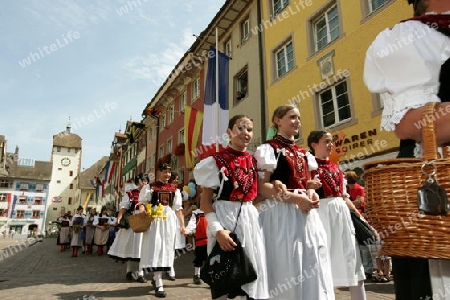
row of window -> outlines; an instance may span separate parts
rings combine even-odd
[[[41,205],[45,203],[45,201],[43,197],[35,197],[19,196],[19,198],[17,204],[22,205]],[[1,193],[0,196],[1,197]],[[1,202],[1,199],[0,200]]]
[[[70,147],[68,148],[64,147],[67,151],[65,152],[70,153],[72,152],[72,149],[74,149],[73,150],[75,154],[78,153],[79,149],[77,148],[71,148]],[[61,146],[56,146],[58,147],[54,147],[54,151],[59,152],[61,152],[62,148]]]
[[[35,197],[19,196],[18,200],[18,204],[41,205],[45,203],[45,201],[44,197]],[[0,193],[0,202],[7,202],[8,198],[8,194],[4,193]]]
[[[13,184],[13,181],[12,180],[0,179],[0,188],[12,188]]]
[[[360,0],[363,10],[367,16],[371,14],[385,4],[391,0]],[[277,16],[290,4],[290,0],[271,0],[271,4],[272,14],[270,19],[274,19]],[[303,7],[301,4],[296,7]],[[306,1],[306,5],[308,5],[308,1]],[[294,4],[297,5],[296,1]],[[305,4],[304,2],[303,5]]]
[[[17,183],[16,186],[16,190],[34,192],[44,192],[44,190],[48,188],[48,186],[47,184],[43,184],[25,183]]]
[[[332,84],[334,85],[327,86],[319,91],[314,91],[310,90],[309,96],[316,97],[316,108],[319,115],[321,124],[317,125],[323,127],[328,127],[336,125],[351,118],[351,112],[348,91],[347,81],[341,78]],[[338,8],[337,3],[332,3],[329,7],[311,21],[313,31],[314,43],[314,50],[316,53],[341,35]],[[277,79],[283,76],[295,67],[292,38],[289,38],[277,49],[273,53],[275,69],[276,70],[275,77]],[[369,0],[366,4],[370,13],[387,3],[390,0]],[[278,14],[289,5],[289,1],[273,1],[273,10]],[[378,103],[376,109],[381,108],[381,103]]]
[[[26,218],[30,218],[37,219],[42,218],[44,217],[44,213],[43,211],[35,210],[30,211],[20,210],[16,210],[14,214],[13,213],[13,218],[19,219]],[[7,212],[2,214],[4,214],[4,216],[7,216]],[[2,216],[1,213],[1,209],[0,212],[0,216]]]

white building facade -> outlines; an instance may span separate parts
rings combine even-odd
[[[53,136],[53,143],[51,160],[53,164],[51,180],[49,186],[49,198],[46,209],[47,211],[47,222],[56,221],[62,214],[69,213],[73,215],[80,203],[79,179],[79,175],[81,167],[82,149],[82,139],[77,135],[70,132],[70,125],[68,125],[65,131]]]

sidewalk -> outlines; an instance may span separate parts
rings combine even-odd
[[[37,242],[31,245],[26,239],[0,239],[0,250],[13,246],[19,251],[14,251],[7,257],[2,256],[0,262],[0,296],[2,300],[31,299],[56,299],[60,300],[85,299],[119,300],[124,299],[157,299],[150,284],[150,279],[147,283],[127,282],[125,278],[125,264],[117,263],[106,255],[101,256],[80,254],[78,258],[71,258],[71,249],[61,253],[54,238],[46,238],[41,242]],[[210,299],[209,287],[205,284],[197,285],[192,284],[194,254],[193,252],[180,255],[175,261],[176,281],[163,280],[167,294],[166,299]],[[366,283],[367,300],[386,299],[395,299],[392,282],[385,284]],[[340,288],[335,290],[337,300],[351,299],[347,288]],[[147,280],[151,277],[147,275]]]

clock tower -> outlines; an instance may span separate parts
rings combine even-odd
[[[70,212],[72,215],[80,203],[78,188],[78,177],[81,168],[82,146],[82,139],[76,134],[71,133],[71,126],[69,122],[65,130],[53,136],[53,142],[51,158],[52,164],[52,175],[49,187],[49,195],[47,203],[47,222],[56,221],[62,214]]]

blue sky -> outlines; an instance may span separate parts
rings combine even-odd
[[[7,151],[12,152],[18,144],[20,157],[49,161],[51,156],[52,136],[64,130],[70,117],[73,132],[82,138],[83,147],[82,168],[87,168],[103,156],[108,156],[115,131],[124,130],[126,120],[140,121],[142,110],[151,99],[183,55],[195,40],[194,35],[204,30],[226,0],[161,1],[155,0],[81,0],[73,1],[51,0],[3,1],[0,13],[0,111],[0,134],[7,138]]]

